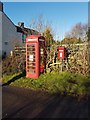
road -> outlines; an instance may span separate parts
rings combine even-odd
[[[31,118],[88,118],[89,101],[85,100],[79,101],[77,101],[77,99],[69,97],[58,95],[52,95],[44,91],[34,91],[29,89],[25,89],[16,87],[7,86],[3,86],[2,91],[2,113],[3,119],[6,118],[10,119],[9,120],[13,118],[24,118],[22,119]]]

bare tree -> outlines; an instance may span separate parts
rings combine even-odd
[[[43,15],[41,15],[36,19],[34,19],[31,21],[30,28],[37,30],[40,34],[41,33],[43,32],[45,28],[45,24],[43,19]]]
[[[42,36],[44,32],[48,29],[49,29],[49,30],[54,37],[55,35],[55,30],[53,30],[52,26],[52,22],[46,21],[44,20],[43,15],[38,15],[40,16],[36,19],[34,19],[31,21],[30,28],[33,29],[37,30]]]
[[[87,41],[87,37],[88,25],[86,24],[78,23],[70,30],[72,31],[69,31],[66,35],[67,38],[71,38],[76,37],[77,39],[81,39],[83,41]]]

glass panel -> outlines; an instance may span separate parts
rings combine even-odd
[[[27,66],[28,72],[35,73],[36,64],[35,61],[36,63],[35,58],[35,45],[33,44],[34,45],[28,44],[27,47]]]
[[[44,41],[40,42],[40,64],[43,64],[44,66],[44,42],[42,42]]]

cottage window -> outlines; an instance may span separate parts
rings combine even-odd
[[[26,35],[24,34],[22,34],[22,42],[25,43],[26,37]]]
[[[8,42],[5,42],[5,45],[8,45]]]

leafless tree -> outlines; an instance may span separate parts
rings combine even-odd
[[[87,37],[88,25],[86,24],[82,24],[81,22],[79,23],[78,23],[74,26],[73,27],[71,30],[71,32],[70,30],[67,34],[66,32],[66,37],[71,38],[76,37],[77,39],[81,39],[83,41],[87,41]]]

